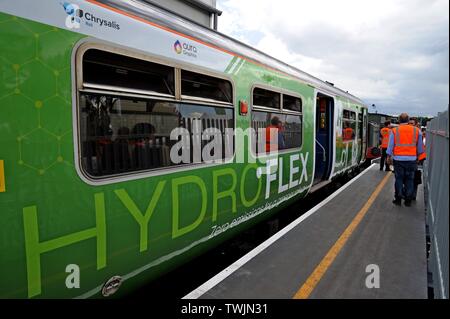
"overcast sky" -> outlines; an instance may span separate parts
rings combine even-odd
[[[379,113],[397,114],[401,112],[407,112],[412,115],[436,115],[438,111],[447,109],[449,101],[449,0],[267,0],[217,0],[217,7],[224,12],[219,18],[219,31],[253,46],[287,63],[322,79],[332,82],[337,86],[361,98],[369,105],[375,104]]]

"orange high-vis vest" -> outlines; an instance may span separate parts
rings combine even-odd
[[[417,143],[419,136],[419,131],[417,127],[409,125],[401,125],[393,129],[394,139],[394,145],[393,152],[394,156],[417,156]]]
[[[389,137],[391,129],[387,128],[389,127],[383,127],[380,132],[382,137],[381,149],[382,148],[387,149],[388,147],[389,141]]]
[[[344,131],[344,140],[349,140],[353,139],[353,129],[351,128],[345,128]]]
[[[418,156],[418,160],[425,160],[426,158],[426,146],[424,142],[423,145],[423,150],[424,152]]]
[[[266,152],[269,152],[274,151],[278,149],[278,127],[273,125],[268,125],[270,126],[266,127]],[[271,134],[271,129],[274,129],[275,134],[275,140],[273,141],[271,141],[271,137],[270,132]]]

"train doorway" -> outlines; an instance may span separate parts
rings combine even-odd
[[[360,164],[363,157],[363,151],[365,148],[365,136],[363,119],[364,117],[364,113],[362,109],[358,114],[358,133],[357,137],[358,143],[358,152],[357,163]]]
[[[318,92],[316,100],[315,139],[315,161],[314,184],[315,184],[328,179],[331,173],[333,154],[333,131],[334,127],[333,122],[334,116],[333,112],[334,108],[334,100],[332,97],[319,93]]]

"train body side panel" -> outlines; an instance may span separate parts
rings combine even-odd
[[[112,276],[119,275],[125,279],[120,295],[156,277],[268,216],[307,193],[312,179],[314,155],[312,142],[313,122],[313,88],[284,75],[247,61],[227,74],[233,78],[235,87],[235,106],[241,100],[251,101],[251,87],[258,83],[295,92],[303,97],[303,144],[301,149],[278,155],[284,169],[276,171],[276,179],[271,182],[267,198],[267,177],[256,175],[258,167],[265,168],[266,163],[230,163],[153,176],[127,181],[94,186],[83,181],[76,171],[73,122],[72,62],[73,50],[84,35],[63,29],[0,13],[0,160],[4,160],[6,190],[0,194],[0,298],[65,298],[98,296],[102,285]],[[81,279],[80,288],[67,289],[66,284],[66,267],[71,264],[79,265]],[[246,130],[250,125],[251,113],[242,117],[235,108],[236,127]],[[246,146],[237,141],[236,150],[249,150]],[[299,185],[289,185],[290,178],[299,181]],[[298,172],[291,175],[291,165],[298,168]],[[298,159],[291,164],[291,156]]]
[[[335,155],[334,169],[331,175],[332,178],[338,175],[345,173],[346,171],[359,165],[362,157],[362,140],[359,134],[358,115],[364,109],[362,105],[358,105],[344,98],[337,97],[335,100]],[[351,140],[344,140],[343,133],[343,113],[345,109],[356,113],[357,119],[356,123],[355,138]]]

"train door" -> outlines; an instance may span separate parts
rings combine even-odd
[[[334,117],[333,113],[334,107],[334,100],[332,97],[319,93],[318,92],[316,99],[316,108],[315,131],[315,161],[314,184],[316,184],[324,180],[327,180],[331,173],[333,154],[333,134],[334,128],[333,121]]]
[[[364,146],[364,142],[363,115],[364,110],[361,110],[358,114],[358,123],[357,121],[358,129],[358,134],[357,138],[358,144],[358,148],[357,163],[360,163],[361,159],[362,161]]]
[[[368,128],[367,115],[367,111],[366,109],[362,109],[361,111],[362,121],[362,127],[361,136],[362,140],[361,147],[361,157],[360,162],[365,161],[366,157],[367,147],[367,139],[368,131],[367,133]]]

